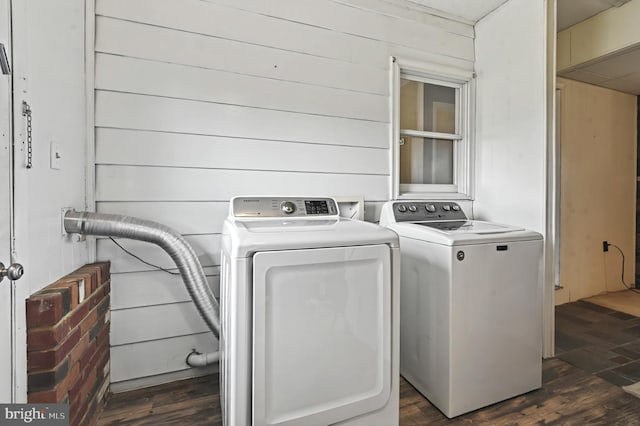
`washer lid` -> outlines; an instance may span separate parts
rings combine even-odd
[[[454,220],[450,221],[437,221],[411,222],[420,226],[425,226],[441,232],[449,234],[464,233],[487,234],[492,234],[510,232],[524,229],[498,224],[478,221],[466,220]]]
[[[410,238],[445,245],[482,244],[489,243],[517,241],[538,240],[542,239],[542,235],[536,232],[523,229],[523,228],[500,224],[480,221],[469,220],[465,221],[435,221],[407,222],[391,224],[387,226],[397,232],[400,237]]]

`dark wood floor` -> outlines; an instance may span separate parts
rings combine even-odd
[[[407,382],[401,379],[400,425],[453,425],[466,424],[503,425],[581,425],[590,424],[613,425],[640,425],[640,399],[624,392],[619,385],[640,381],[640,319],[585,302],[577,302],[560,306],[556,310],[557,349],[558,357],[543,362],[543,388],[529,393],[450,420],[440,413]],[[214,375],[111,396],[98,425],[221,425],[218,377]]]
[[[556,310],[556,357],[561,359],[587,372],[591,373],[616,385],[623,386],[640,382],[640,318],[593,304],[580,301],[559,306]]]

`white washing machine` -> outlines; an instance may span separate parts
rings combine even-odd
[[[396,231],[400,237],[401,255],[401,330],[400,366],[401,374],[434,405],[450,418],[541,387],[542,369],[542,284],[541,280],[542,236],[535,232],[513,227],[468,219],[456,202],[392,201],[383,206],[380,224]]]
[[[329,198],[257,197],[237,197],[231,200],[229,215],[223,227],[221,286],[221,397],[224,426],[295,425],[397,425],[399,420],[399,254],[397,234],[371,223],[340,218],[336,201]]]

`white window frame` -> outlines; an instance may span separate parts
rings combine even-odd
[[[427,64],[391,57],[391,79],[390,83],[391,99],[391,168],[392,172],[391,187],[392,199],[473,199],[473,146],[472,141],[473,137],[474,97],[475,88],[473,71],[461,70],[439,65]],[[400,78],[408,75],[413,80],[431,84],[456,88],[456,133],[452,134],[427,131],[414,131],[400,128]],[[453,184],[400,184],[400,141],[401,136],[411,136],[452,140],[454,145]]]

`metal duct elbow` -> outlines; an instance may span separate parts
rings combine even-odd
[[[215,336],[219,338],[220,325],[219,320],[219,305],[207,283],[206,277],[194,251],[181,235],[171,228],[156,222],[123,215],[68,211],[64,216],[64,225],[66,232],[89,235],[117,237],[143,241],[155,244],[162,248],[174,261],[179,271],[185,285],[201,316]]]
[[[220,354],[219,351],[208,353],[200,353],[194,350],[187,356],[186,360],[186,364],[192,367],[205,367],[219,361]]]

